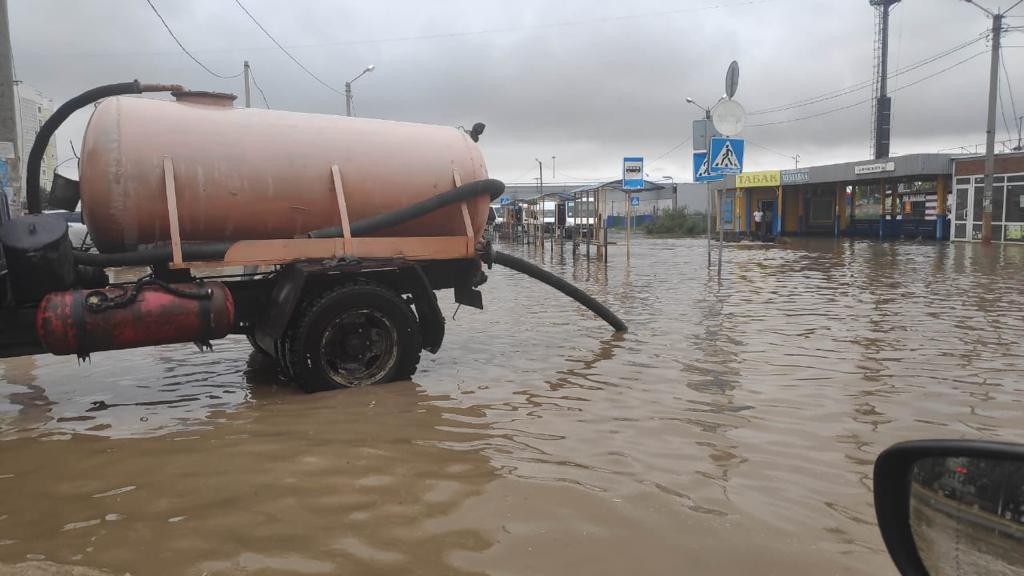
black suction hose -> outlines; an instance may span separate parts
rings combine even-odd
[[[504,193],[504,183],[495,179],[486,179],[465,184],[422,201],[391,212],[368,218],[352,224],[351,229],[352,236],[363,236],[398,225],[413,219],[427,214],[454,203],[469,200],[485,192],[493,202]],[[308,238],[333,238],[342,236],[342,230],[340,225],[308,232]]]
[[[72,254],[76,265],[97,267],[146,266],[163,264],[172,261],[172,248],[168,245],[153,247],[130,252],[100,254],[75,250]],[[227,242],[182,242],[182,258],[187,261],[221,261],[233,243]]]
[[[154,84],[145,84],[135,81],[105,85],[88,90],[62,104],[41,126],[34,141],[27,160],[26,169],[26,195],[28,212],[33,214],[40,213],[42,209],[40,187],[41,162],[44,152],[57,128],[74,112],[103,98],[127,94],[138,94],[146,92],[183,91],[182,85]]]
[[[529,276],[554,288],[578,302],[596,314],[618,332],[627,332],[627,326],[622,320],[604,305],[574,285],[560,277],[530,262],[500,251],[493,251],[493,262]]]

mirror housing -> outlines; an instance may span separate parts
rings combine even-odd
[[[1016,463],[1024,471],[1024,446],[1010,443],[964,440],[925,440],[898,443],[883,451],[875,461],[873,484],[876,516],[881,533],[889,554],[903,576],[929,576],[928,572],[919,550],[911,520],[912,482],[916,464],[930,458],[953,459],[972,459],[980,461],[993,461],[1004,466]],[[960,507],[965,510],[970,509],[955,502],[945,508]],[[1024,523],[1020,531],[1024,535]]]

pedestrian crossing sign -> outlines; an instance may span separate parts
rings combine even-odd
[[[711,138],[711,161],[709,169],[711,174],[738,174],[742,172],[743,159],[744,153],[744,140],[736,138]]]
[[[709,171],[707,161],[707,153],[704,151],[698,151],[693,153],[693,176],[694,182],[700,183],[705,182],[720,181],[724,179],[724,175],[713,174]]]

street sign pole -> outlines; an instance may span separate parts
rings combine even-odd
[[[706,195],[706,203],[707,263],[707,267],[709,271],[711,267],[711,185],[710,181],[706,183],[707,188]],[[705,157],[710,172],[711,154],[710,149],[711,119],[711,113],[710,109],[705,109],[705,147],[706,155]]]

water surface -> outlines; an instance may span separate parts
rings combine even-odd
[[[414,381],[307,396],[287,386],[241,337],[218,341],[210,354],[188,345],[95,354],[90,362],[44,356],[0,361],[0,569],[75,565],[121,574],[568,574],[894,574],[875,525],[870,484],[873,457],[887,445],[911,438],[982,438],[1024,442],[1024,248],[810,239],[775,246],[727,246],[722,281],[708,275],[703,241],[635,239],[627,262],[622,244],[614,248],[607,266],[565,251],[502,247],[541,263],[607,302],[631,327],[618,338],[590,313],[530,279],[496,268],[484,288],[485,312],[451,305],[451,292],[440,294],[449,321],[447,339],[439,356],[425,355]]]

